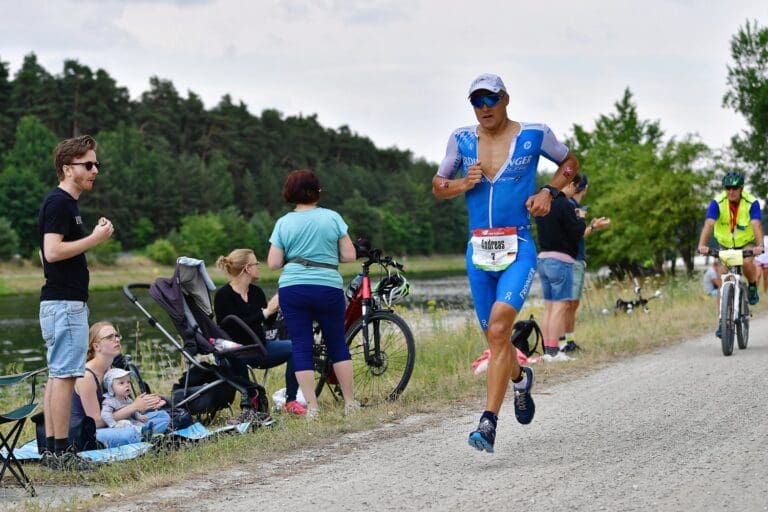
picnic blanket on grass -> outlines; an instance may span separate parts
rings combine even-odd
[[[152,444],[144,442],[139,442],[116,447],[78,452],[80,456],[94,463],[107,463],[132,459],[144,454],[152,448]],[[14,450],[14,456],[21,461],[30,461],[39,460],[41,456],[38,451],[37,440],[32,440],[19,447]],[[7,451],[2,449],[3,456],[7,456]]]
[[[116,447],[85,451],[77,453],[82,457],[94,463],[108,463],[133,459],[145,454],[153,447],[153,443],[143,442],[123,445]],[[226,426],[212,430],[208,429],[198,422],[186,428],[169,433],[164,437],[173,438],[180,438],[184,440],[196,441],[227,432],[244,434],[251,426],[250,422]],[[14,450],[15,457],[21,461],[38,461],[41,457],[38,451],[37,441],[33,439]],[[5,457],[8,451],[3,448],[0,452]]]

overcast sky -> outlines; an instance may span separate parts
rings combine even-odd
[[[396,146],[435,163],[442,158],[450,131],[476,121],[466,98],[470,81],[483,71],[500,74],[511,95],[509,110],[512,119],[547,123],[561,139],[572,133],[574,122],[590,128],[598,115],[611,112],[627,86],[632,90],[641,118],[659,120],[668,137],[697,133],[711,148],[725,147],[732,135],[746,128],[741,116],[722,107],[732,35],[749,19],[768,25],[768,0],[674,0],[614,1],[600,0],[520,2],[516,0],[360,0],[176,0],[119,1],[115,0],[0,0],[0,60],[8,62],[14,75],[26,54],[34,52],[48,72],[60,74],[64,58],[74,58],[94,69],[103,68],[135,97],[148,88],[151,75],[171,80],[183,96],[191,89],[211,108],[227,92],[257,115],[265,108],[275,108],[287,115],[316,113],[321,124],[335,129],[344,124],[382,147]]]

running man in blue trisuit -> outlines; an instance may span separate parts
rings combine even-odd
[[[478,426],[469,436],[469,445],[493,453],[498,415],[511,378],[515,393],[515,415],[520,424],[529,424],[533,419],[535,408],[531,393],[534,380],[533,369],[519,365],[514,348],[510,342],[513,325],[529,291],[536,270],[536,249],[530,228],[531,216],[547,215],[554,195],[571,180],[580,167],[571,150],[557,140],[547,125],[511,121],[507,114],[509,95],[500,77],[490,74],[482,74],[473,81],[469,90],[469,99],[479,124],[456,129],[449,139],[445,157],[432,181],[433,195],[447,200],[464,194],[469,214],[469,240],[466,256],[467,272],[477,315],[491,351],[487,374],[487,392],[486,405]],[[535,180],[538,162],[541,155],[559,165],[549,185],[536,192]]]

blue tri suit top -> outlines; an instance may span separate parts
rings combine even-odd
[[[494,302],[499,301],[509,304],[519,312],[530,289],[536,266],[536,248],[530,233],[530,215],[525,206],[527,199],[536,192],[536,174],[540,156],[558,164],[562,163],[570,150],[556,138],[548,126],[536,123],[520,123],[520,131],[511,144],[508,158],[491,181],[484,175],[481,181],[465,194],[469,218],[469,236],[474,229],[487,228],[517,227],[519,240],[517,260],[503,271],[486,271],[475,268],[472,262],[472,246],[468,243],[467,254],[467,271],[477,315],[483,329],[487,329],[490,312]],[[477,162],[478,138],[477,125],[460,128],[454,131],[448,141],[445,157],[439,166],[437,175],[449,179],[465,177],[468,168]]]

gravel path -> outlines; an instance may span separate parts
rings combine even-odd
[[[476,424],[479,411],[451,410],[444,415],[418,416],[368,432],[344,436],[328,447],[310,450],[267,464],[244,467],[190,483],[184,488],[162,489],[107,510],[281,511],[286,510],[381,511],[440,510],[609,511],[768,510],[768,428],[766,370],[768,363],[768,317],[753,320],[750,347],[726,359],[712,335],[615,364],[574,381],[546,388],[534,388],[537,410],[535,421],[527,427],[516,423],[511,401],[502,412],[494,455],[474,451],[466,445],[466,437]]]

